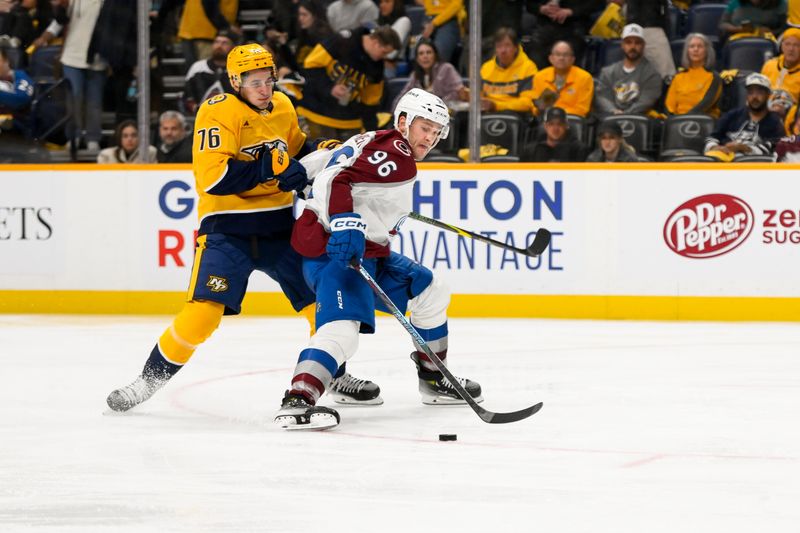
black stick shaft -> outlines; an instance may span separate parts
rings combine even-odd
[[[408,216],[413,219],[439,228],[453,232],[463,237],[469,238],[521,254],[529,256],[539,256],[549,243],[550,237],[550,232],[544,229],[540,229],[537,233],[538,239],[527,249],[515,247],[503,242],[495,240],[480,234],[431,218],[425,216],[415,212],[411,212]],[[540,232],[543,237],[538,237]]]

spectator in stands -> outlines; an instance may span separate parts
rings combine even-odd
[[[718,73],[712,70],[715,63],[715,53],[711,42],[705,35],[698,33],[692,33],[686,37],[681,59],[682,70],[675,75],[669,86],[665,101],[665,107],[667,112],[672,115],[693,114],[703,114],[718,117],[720,112],[719,103],[722,93],[723,82]]]
[[[411,31],[411,21],[406,12],[403,0],[379,0],[379,15],[377,21],[377,26],[387,25],[391,26],[398,35],[401,42],[401,48],[398,52],[405,51]]]
[[[284,43],[290,43],[295,41],[298,35],[300,29],[299,18],[299,0],[280,0],[282,1],[272,2],[272,7],[266,20],[264,29],[267,40],[271,42],[280,41]]]
[[[377,128],[377,113],[384,89],[383,60],[400,46],[399,38],[390,26],[381,26],[371,31],[365,28],[355,30],[350,34],[337,34],[317,45],[307,57],[304,63],[306,82],[303,89],[303,96],[297,106],[298,115],[306,121],[309,138],[327,138],[346,139],[364,129],[373,130]]]
[[[775,152],[779,161],[784,162],[789,162],[793,163],[800,162],[800,117],[797,113],[797,105],[795,105],[787,118],[785,123],[786,137],[781,138],[775,148]]]
[[[187,66],[201,59],[206,59],[211,56],[212,43],[219,31],[224,30],[229,30],[241,36],[241,30],[236,23],[239,4],[239,0],[164,0],[159,8],[158,19],[163,20],[169,12],[184,4],[179,24],[178,32]]]
[[[621,61],[605,67],[601,71],[595,93],[595,112],[602,117],[613,114],[647,114],[655,105],[661,95],[663,82],[658,72],[644,56],[646,45],[643,28],[637,24],[628,24],[623,29],[621,46],[625,57]]]
[[[770,81],[760,73],[752,73],[746,78],[747,100],[745,107],[728,111],[718,121],[715,130],[706,140],[705,154],[722,161],[731,161],[746,155],[772,155],[774,145],[784,134],[784,127],[779,117],[768,109],[767,104],[771,91]]]
[[[192,157],[192,138],[187,135],[185,118],[180,112],[170,110],[161,114],[159,118],[159,137],[161,142],[157,146],[157,151],[156,158],[159,163],[191,163]]]
[[[624,3],[626,12],[626,22],[630,24],[637,24],[643,28],[644,32],[643,37],[647,44],[644,51],[645,57],[659,73],[662,79],[666,79],[676,73],[671,47],[667,34],[670,25],[669,16],[669,0],[622,0],[618,3]]]
[[[481,20],[482,36],[491,38],[498,29],[505,27],[511,28],[521,36],[524,2],[517,0],[482,0],[481,11]]]
[[[373,24],[377,21],[379,14],[379,10],[376,4],[371,0],[336,0],[327,7],[327,18],[330,25],[334,32],[339,32],[343,30],[354,30],[366,24]]]
[[[110,90],[104,91],[106,108],[115,111],[114,124],[126,118],[136,117],[136,98],[128,92],[135,92],[137,85],[135,71],[137,64],[137,4],[128,0],[104,0],[92,33],[88,51],[88,57],[98,56],[109,67],[107,81]]]
[[[139,151],[139,144],[138,127],[135,121],[129,119],[121,121],[116,129],[114,139],[115,145],[100,151],[97,157],[97,162],[102,164],[117,163],[137,163],[142,161]],[[152,146],[148,146],[149,161],[155,160],[156,156],[156,148]]]
[[[59,35],[69,20],[69,16],[67,10],[69,4],[69,0],[50,0],[51,15],[52,15],[50,22],[33,42],[32,47],[37,48],[48,45],[55,37]]]
[[[558,41],[553,45],[549,58],[551,66],[539,71],[534,77],[532,95],[534,106],[534,114],[539,115],[545,110],[553,106],[558,106],[569,114],[585,117],[590,113],[594,90],[594,82],[591,74],[574,65],[575,57],[572,47],[568,41]]]
[[[790,94],[794,102],[800,102],[800,28],[789,28],[782,34],[780,42],[781,55],[768,61],[763,65],[761,73],[771,80],[773,90],[785,90]]]
[[[785,25],[787,18],[787,7],[786,0],[730,0],[720,20],[719,26],[722,40],[733,40],[744,37],[763,37],[775,39]]]
[[[53,11],[49,0],[0,0],[0,36],[6,35],[10,38],[14,47],[25,50],[35,41],[48,26],[53,19]]]
[[[523,113],[528,117],[533,110],[533,80],[538,70],[536,66],[525,53],[520,45],[516,32],[510,28],[501,28],[496,31],[494,36],[495,56],[483,64],[480,71],[481,79],[481,107],[483,111],[513,111]],[[467,101],[469,97],[468,91],[464,89],[461,93],[461,99]]]
[[[315,46],[324,40],[328,38],[334,33],[328,21],[324,5],[318,0],[300,0],[297,11],[299,28],[296,46],[295,58],[299,66],[302,65],[308,55]]]
[[[800,28],[800,0],[787,0],[787,24],[789,27]]]
[[[620,125],[616,122],[601,122],[598,127],[597,136],[598,146],[593,152],[589,154],[586,160],[588,162],[634,162],[638,161],[635,149],[624,141],[623,133]]]
[[[588,34],[592,23],[591,16],[603,10],[606,3],[602,0],[527,0],[527,7],[536,17],[536,25],[532,36],[533,44],[531,49],[535,51],[533,59],[537,65],[545,66],[548,58],[545,54],[557,41],[568,41],[574,55],[582,61],[585,45],[585,38]]]
[[[70,10],[61,12],[68,16],[66,22],[58,11],[54,22],[41,37],[44,43],[61,34],[65,22],[68,27],[60,62],[63,66],[63,74],[70,84],[74,119],[76,130],[69,133],[75,142],[80,144],[81,136],[85,140],[87,149],[92,152],[99,152],[99,143],[102,135],[101,124],[103,93],[108,65],[97,53],[89,56],[90,42],[103,0],[75,0],[71,6],[69,0],[55,0],[54,7],[63,11],[69,4]]]
[[[539,133],[535,142],[531,145],[526,146],[523,150],[520,160],[524,162],[583,162],[586,157],[586,147],[571,134],[565,110],[559,107],[550,107],[544,113],[543,133]]]
[[[786,118],[788,113],[796,103],[793,98],[785,89],[773,89],[768,102],[768,106],[769,110],[777,114],[782,120]]]
[[[403,57],[407,48],[411,29],[411,20],[406,14],[404,0],[379,0],[379,16],[377,20],[377,26],[388,25],[392,27],[398,35],[401,44],[400,48],[389,55],[385,61],[385,77],[388,79],[395,77],[397,70],[397,60]]]
[[[442,61],[453,62],[455,51],[461,39],[461,30],[458,18],[466,16],[463,0],[415,0],[417,4],[424,6],[427,20],[423,28],[422,37],[432,38]]]
[[[458,100],[464,88],[462,78],[452,64],[440,61],[435,45],[432,40],[425,38],[420,38],[416,46],[414,64],[409,80],[392,103],[391,109],[394,110],[400,98],[407,92],[413,88],[421,88],[441,98],[446,104]]]
[[[0,47],[0,144],[5,144],[13,136],[19,138],[27,136],[28,128],[26,112],[30,105],[33,97],[34,87],[32,80],[23,70],[11,68],[7,49]]]
[[[228,77],[226,65],[228,54],[237,43],[239,36],[229,30],[221,30],[212,43],[211,58],[203,60],[199,60],[190,66],[185,77],[186,82],[184,92],[184,103],[187,113],[195,114],[198,106],[207,99],[216,95],[227,92],[233,93]]]

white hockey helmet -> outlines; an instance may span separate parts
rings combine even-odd
[[[439,139],[444,139],[448,137],[450,119],[449,112],[443,101],[437,96],[428,92],[418,88],[413,88],[401,97],[394,111],[394,127],[398,128],[399,117],[404,113],[406,117],[406,123],[409,127],[414,119],[420,117],[430,120],[442,126]]]

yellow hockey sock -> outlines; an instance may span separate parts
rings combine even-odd
[[[208,301],[192,301],[187,303],[159,339],[159,348],[163,356],[172,363],[183,365],[190,359],[196,348],[210,336],[219,325],[224,312],[224,304]]]

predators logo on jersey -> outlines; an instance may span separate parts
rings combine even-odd
[[[274,223],[279,218],[281,227],[290,224],[294,197],[292,192],[279,191],[275,179],[259,183],[256,168],[249,177],[229,170],[228,160],[236,160],[249,162],[271,156],[273,168],[279,173],[304,146],[306,138],[298,126],[297,115],[288,97],[279,93],[274,93],[270,110],[258,112],[233,95],[221,95],[205,102],[200,108],[196,117],[193,144],[193,169],[199,201],[200,235],[216,231],[222,227],[231,228],[232,233],[247,235],[278,229]],[[243,183],[250,183],[249,188],[243,188]]]

